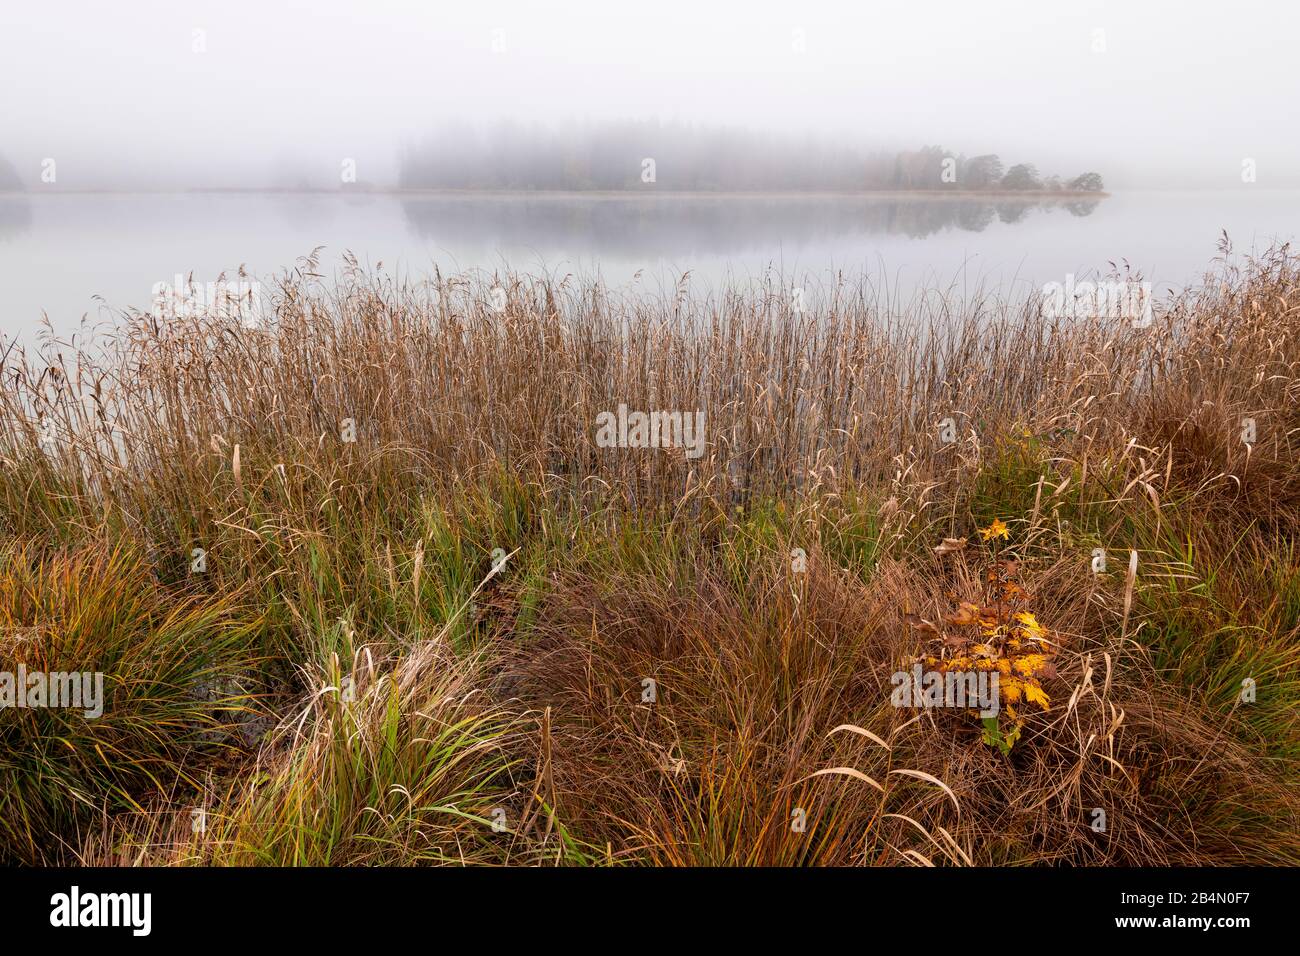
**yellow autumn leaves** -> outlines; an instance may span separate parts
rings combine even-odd
[[[920,657],[928,667],[941,673],[996,671],[1002,703],[1013,718],[1016,704],[1032,704],[1045,711],[1050,709],[1050,699],[1041,682],[1056,675],[1051,659],[1055,645],[1049,640],[1049,632],[1028,608],[1030,594],[1015,580],[1020,569],[1018,560],[995,560],[985,575],[986,590],[980,602],[956,599],[956,609],[941,620],[949,627],[942,629],[909,615],[909,622],[932,635],[933,651]],[[1009,539],[1009,526],[999,518],[977,532],[985,542]],[[942,557],[946,552],[935,549]]]
[[[1001,519],[995,518],[991,525],[986,528],[979,529],[978,532],[984,541],[988,541],[999,538],[1004,539],[1009,539],[1009,528]]]

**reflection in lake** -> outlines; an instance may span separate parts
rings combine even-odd
[[[31,203],[26,197],[0,195],[0,242],[22,235],[30,228],[32,221]]]
[[[753,197],[645,197],[503,196],[440,196],[402,199],[406,220],[419,236],[435,239],[450,237],[484,243],[507,235],[513,245],[549,248],[560,244],[570,255],[661,256],[682,257],[694,251],[715,256],[737,255],[777,244],[828,240],[854,234],[881,234],[920,240],[951,229],[980,233],[995,221],[1012,225],[1044,210],[1063,210],[1073,216],[1089,216],[1101,200],[1067,202],[1037,199],[894,198],[829,196]]]

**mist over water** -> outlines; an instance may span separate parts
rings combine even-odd
[[[104,310],[148,307],[151,287],[183,273],[202,283],[241,267],[269,278],[321,245],[327,269],[344,253],[416,276],[435,268],[572,272],[613,283],[675,284],[685,273],[698,288],[776,271],[787,277],[876,274],[900,285],[980,283],[1008,292],[1129,262],[1157,285],[1192,282],[1208,264],[1225,229],[1241,250],[1292,237],[1299,219],[1300,145],[1289,122],[1297,86],[1284,45],[1300,25],[1300,8],[1246,1],[1229,16],[1207,1],[1172,6],[1085,2],[1064,12],[1017,0],[990,11],[951,1],[914,8],[832,3],[660,4],[648,9],[579,1],[548,10],[524,2],[416,7],[390,0],[323,0],[306,8],[245,2],[139,0],[123,10],[87,2],[11,8],[0,36],[0,288],[0,334],[27,337],[45,314],[60,331]],[[1082,182],[1104,182],[1109,199],[1066,194]],[[937,195],[1014,187],[1034,197]],[[900,192],[896,195],[808,195],[828,190]],[[425,193],[425,189],[506,191],[505,195]]]

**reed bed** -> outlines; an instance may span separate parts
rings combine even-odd
[[[20,711],[0,711],[0,807],[8,859],[29,863],[908,864],[1300,863],[1295,787],[1300,691],[1300,261],[1286,246],[1241,259],[1225,248],[1202,282],[1158,301],[1149,327],[1106,316],[1046,318],[1040,299],[924,293],[904,301],[855,280],[797,294],[775,279],[694,295],[689,282],[655,295],[557,276],[471,274],[404,282],[354,265],[328,280],[311,257],[278,278],[255,325],[221,315],[128,315],[89,345],[48,338],[30,352],[12,347],[0,367],[0,644],[4,662],[57,658],[106,675],[106,722],[61,730]],[[978,529],[999,518],[1055,651],[1050,708],[1028,715],[1009,754],[984,744],[970,714],[892,708],[889,676],[926,648],[915,620],[935,621],[980,578]],[[602,446],[598,416],[619,408],[703,414],[701,451]]]

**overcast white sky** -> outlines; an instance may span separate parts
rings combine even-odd
[[[1260,187],[1300,185],[1300,91],[1294,43],[1300,32],[1300,4],[1284,2],[922,2],[705,2],[701,0],[419,3],[390,0],[34,1],[5,0],[0,29],[0,151],[32,182],[44,156],[58,159],[60,184],[241,185],[274,170],[305,165],[337,172],[340,156],[356,157],[362,179],[391,179],[396,148],[445,120],[554,122],[651,117],[841,136],[866,146],[905,147],[935,144],[966,153],[998,152],[1006,162],[1031,161],[1048,173],[1100,169],[1111,185],[1234,186],[1245,158],[1256,160]],[[805,53],[796,52],[796,31],[803,31]],[[195,53],[196,29],[207,51]]]

